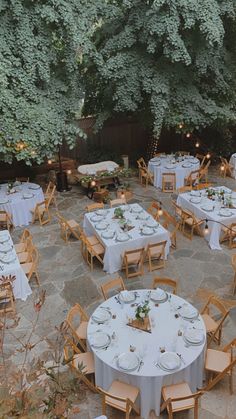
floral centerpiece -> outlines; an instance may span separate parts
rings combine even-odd
[[[115,207],[114,214],[115,218],[117,218],[123,220],[125,219],[124,214],[124,210],[123,212],[122,208],[118,207],[116,209]]]
[[[14,182],[12,181],[8,181],[8,185],[7,189],[9,194],[12,193],[16,192],[15,191],[14,186]]]
[[[135,314],[135,316],[137,320],[144,322],[144,319],[148,317],[148,312],[149,314],[150,309],[148,301],[147,301],[142,305],[138,305]]]

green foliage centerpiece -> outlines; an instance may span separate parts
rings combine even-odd
[[[121,220],[125,220],[124,214],[124,210],[123,212],[122,208],[118,207],[116,209],[115,207],[114,214],[115,218],[117,218]]]
[[[138,305],[136,311],[135,316],[137,320],[144,322],[144,319],[148,317],[148,312],[149,314],[150,308],[148,302],[149,301],[144,301],[146,302],[142,305]]]
[[[135,313],[135,319],[131,319],[128,324],[130,326],[134,328],[136,328],[146,332],[151,333],[151,326],[148,314],[150,310],[149,303],[148,301],[145,301],[144,304],[141,304],[137,306]]]

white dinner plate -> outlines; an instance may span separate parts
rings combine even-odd
[[[36,190],[40,189],[40,185],[31,185],[27,187],[29,188],[27,189]]]
[[[98,230],[106,230],[106,229],[108,226],[108,224],[102,221],[99,223],[95,224],[95,229]]]
[[[138,205],[135,205],[131,207],[131,211],[134,213],[141,213],[143,210],[143,208]]]
[[[114,238],[115,232],[112,230],[106,230],[108,231],[103,231],[101,234],[101,236],[105,239],[110,239]]]
[[[156,302],[163,302],[167,301],[168,297],[167,293],[163,290],[159,288],[156,289],[151,291],[150,296],[151,300],[155,301]]]
[[[135,292],[131,291],[124,290],[119,293],[119,300],[125,303],[130,303],[134,301],[135,301],[136,297],[136,296]]]
[[[192,190],[191,192],[190,190],[190,195],[193,196],[200,197],[201,196],[201,192],[200,191],[196,191]]]
[[[7,199],[0,199],[0,205],[3,205],[8,203],[10,201]]]
[[[167,169],[172,169],[176,168],[176,164],[168,164],[164,167]]]
[[[126,371],[133,371],[137,369],[139,367],[140,361],[139,357],[134,353],[130,352],[126,352],[128,353],[123,353],[118,356],[117,361],[117,365],[119,369]]]
[[[0,261],[5,264],[9,264],[14,262],[16,260],[16,256],[12,253],[9,253],[5,254],[1,254],[0,257]]]
[[[103,220],[105,218],[103,216],[99,215],[93,214],[90,219],[91,219],[92,222],[99,222]]]
[[[119,242],[124,242],[129,240],[130,238],[130,236],[126,233],[120,233],[118,234],[117,235],[116,240]]]
[[[161,164],[160,160],[159,162],[152,162],[152,165],[155,166],[160,166]]]
[[[150,162],[160,162],[159,158],[157,157],[153,157],[155,158],[150,159]]]
[[[96,211],[95,214],[99,216],[106,216],[108,212],[108,211],[104,209],[100,209]]]
[[[9,233],[5,232],[0,232],[0,243],[3,244],[9,241],[10,240],[10,236]]]
[[[101,331],[98,331],[96,332],[90,336],[90,341],[91,345],[95,348],[103,348],[109,346],[111,339],[109,335]]]
[[[144,212],[140,212],[137,217],[138,219],[143,220],[147,220],[150,216],[148,213]]]
[[[199,313],[198,314],[198,310],[192,306],[187,304],[185,304],[179,309],[179,313],[181,317],[187,320],[191,320],[197,318]]]
[[[111,312],[108,310],[104,309],[100,307],[92,314],[92,319],[97,323],[103,323],[109,320],[110,320],[111,316]]]
[[[210,205],[205,204],[207,205],[203,205],[202,204],[201,209],[207,212],[210,212],[214,210],[214,209],[213,205],[209,204]]]
[[[181,165],[183,166],[181,167],[186,168],[190,168],[192,165],[192,163],[186,163]]]
[[[199,204],[201,201],[201,197],[192,197],[191,199],[190,197],[190,202],[195,204]]]
[[[221,216],[225,217],[229,217],[233,215],[233,212],[228,209],[220,209],[219,214]]]
[[[147,227],[143,227],[141,231],[141,234],[143,235],[150,236],[148,235],[153,235],[155,232],[154,228]]]
[[[157,228],[159,227],[159,223],[157,222],[152,218],[149,219],[145,222],[147,223],[145,223],[147,227],[153,228]]]
[[[181,365],[181,361],[178,355],[174,352],[165,352],[160,355],[159,361],[158,363],[160,367],[166,371],[172,371],[178,369]]]
[[[13,250],[13,246],[8,243],[10,241],[8,241],[5,243],[0,245],[0,252],[3,253],[7,253]]]
[[[31,193],[24,193],[23,196],[24,199],[29,199],[33,198],[34,195]]]
[[[202,344],[204,340],[204,335],[203,330],[199,329],[190,328],[185,331],[183,336],[186,342],[196,345],[198,344]]]

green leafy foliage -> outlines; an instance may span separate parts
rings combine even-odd
[[[84,1],[40,0],[34,1],[24,0],[6,1],[2,0],[0,7],[0,37],[1,41],[0,56],[0,160],[11,162],[14,157],[18,160],[25,160],[28,165],[34,161],[39,163],[46,157],[52,156],[64,138],[72,148],[77,135],[84,137],[83,133],[74,123],[81,106],[81,100],[84,94],[81,85],[81,77],[78,68],[78,59],[81,53],[79,46],[83,42],[86,25],[90,26],[89,19],[83,21],[83,24],[79,25],[80,10],[85,5]]]
[[[155,135],[159,136],[162,127],[175,127],[182,121],[187,129],[200,129],[207,126],[215,125],[222,126],[235,121],[235,61],[236,51],[234,39],[236,34],[235,24],[236,0],[145,0],[107,0],[104,4],[101,0],[97,2],[97,19],[100,23],[92,33],[90,46],[84,55],[82,64],[86,85],[84,114],[97,114],[97,128],[101,127],[103,123],[109,116],[122,113],[139,113],[140,117],[151,126]],[[94,12],[94,4],[91,0],[89,3]]]

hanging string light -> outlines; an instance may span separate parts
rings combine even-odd
[[[198,141],[195,143],[195,147],[198,148],[200,147],[200,143]]]
[[[206,154],[206,158],[209,159],[210,159],[211,155],[209,152]]]
[[[189,132],[186,133],[186,138],[190,138],[191,137],[191,133]]]
[[[95,187],[96,185],[96,181],[94,180],[92,180],[90,184],[92,186],[90,187]]]

